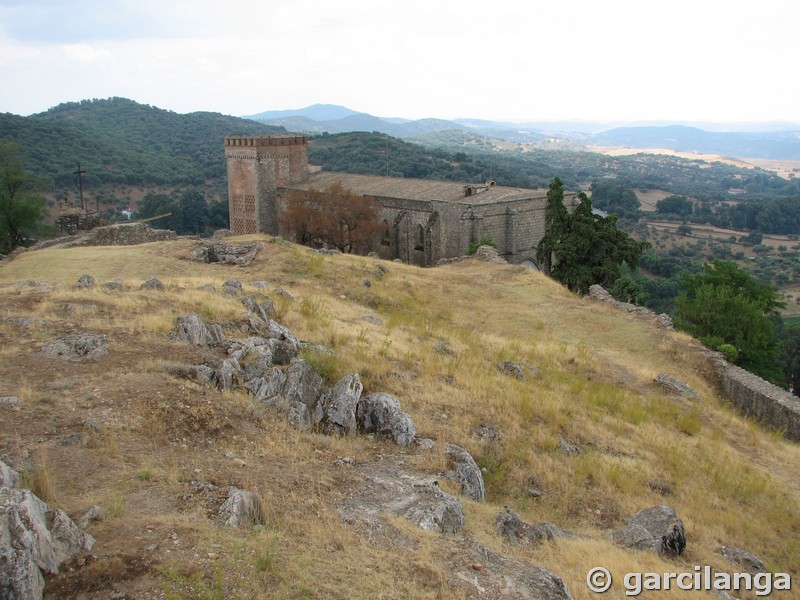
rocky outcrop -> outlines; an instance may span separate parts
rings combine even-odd
[[[247,266],[253,261],[258,252],[259,248],[258,244],[231,245],[220,241],[205,242],[198,248],[192,251],[186,258],[190,260],[206,263],[213,263],[228,264],[242,266]]]
[[[452,576],[449,583],[452,588],[464,591],[466,596],[472,598],[516,598],[534,600],[572,600],[572,596],[563,580],[548,569],[526,562],[505,556],[471,540],[465,540],[459,544],[461,548],[457,561],[452,561],[448,566]],[[470,567],[464,569],[464,562]]]
[[[574,533],[566,531],[556,526],[546,522],[532,525],[523,522],[518,514],[508,507],[504,507],[503,512],[497,514],[495,521],[497,526],[498,534],[509,542],[535,543],[545,540],[552,540],[556,538],[576,538],[581,536]]]
[[[56,338],[42,347],[41,350],[47,356],[60,358],[71,361],[78,361],[86,359],[93,360],[99,360],[108,354],[108,339],[106,335],[95,335],[83,334]]]
[[[363,386],[357,373],[353,373],[344,377],[328,392],[322,398],[322,413],[321,428],[323,433],[330,435],[340,435],[353,436],[357,434],[356,409],[363,390]]]
[[[445,445],[445,454],[447,465],[451,470],[447,473],[448,477],[460,484],[462,493],[466,497],[476,501],[483,501],[485,494],[485,490],[483,477],[480,469],[471,455],[463,448],[454,444],[449,443]]]
[[[390,438],[397,444],[401,446],[409,446],[413,441],[416,434],[416,428],[410,416],[401,410],[399,401],[388,393],[378,392],[369,395],[361,399],[357,407],[356,416],[359,432],[368,434],[373,433],[380,437]]]
[[[741,566],[749,573],[753,575],[765,572],[765,565],[763,560],[750,552],[744,549],[728,546],[722,546],[716,551],[734,565]]]
[[[51,508],[29,490],[9,487],[0,487],[0,594],[3,598],[24,600],[41,598],[44,587],[43,572],[56,575],[59,571],[59,565],[81,551],[91,549],[95,539],[82,531],[62,510]]]
[[[87,289],[96,287],[97,283],[95,278],[93,276],[86,274],[81,275],[76,283],[75,287],[79,289]]]
[[[244,490],[231,486],[228,490],[228,497],[223,503],[219,510],[219,514],[225,525],[233,527],[244,527],[262,524],[266,521],[264,508],[260,497],[256,494],[250,491]]]
[[[399,516],[427,531],[449,534],[457,533],[462,527],[464,522],[463,510],[460,501],[443,491],[436,482],[405,464],[403,456],[390,456],[381,461],[354,465],[355,470],[363,477],[363,482],[354,491],[340,511],[341,518],[346,522],[363,524],[370,528],[379,527],[381,515]]]
[[[304,359],[295,358],[290,363],[287,371],[285,384],[283,388],[283,395],[286,401],[289,422],[295,427],[309,431],[321,421],[323,416],[320,401],[323,389],[324,381]]]
[[[4,462],[0,460],[0,487],[16,488],[19,483],[19,476],[17,472]]]
[[[149,290],[164,291],[165,287],[163,283],[158,279],[154,277],[150,277],[145,281],[141,284],[140,289],[145,290]]]
[[[177,316],[177,325],[175,335],[178,339],[185,341],[193,345],[202,346],[216,345],[225,340],[225,335],[219,325],[206,325],[200,317],[196,315]]]
[[[539,377],[540,373],[539,369],[531,365],[526,364],[513,361],[504,361],[498,365],[498,369],[505,374],[512,376],[521,381],[525,381],[529,377],[535,378]]]
[[[612,532],[607,536],[609,540],[618,545],[631,549],[650,550],[664,555],[678,556],[682,554],[686,546],[686,540],[685,529],[682,521],[671,507],[662,505],[641,511],[628,519],[626,527]]]

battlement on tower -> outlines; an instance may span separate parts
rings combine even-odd
[[[278,187],[300,183],[308,179],[308,139],[306,135],[286,135],[250,136],[225,136],[224,146],[228,169],[229,204],[231,229],[236,236],[261,232],[278,234],[278,208],[276,204]]]

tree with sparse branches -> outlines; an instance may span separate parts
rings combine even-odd
[[[24,244],[47,212],[46,200],[36,192],[39,186],[32,176],[25,171],[23,158],[19,154],[18,145],[6,139],[0,139],[0,249],[8,251]]]
[[[372,197],[360,195],[346,188],[342,184],[337,182],[320,191],[313,189],[294,192],[285,199],[285,209],[279,221],[280,228],[301,244],[314,246],[331,245],[346,253],[363,253],[371,248],[377,235],[383,231],[385,224],[380,218],[379,205]]]

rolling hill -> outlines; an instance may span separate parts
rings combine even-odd
[[[325,256],[288,243],[257,236],[227,242],[258,244],[259,253],[251,266],[233,267],[185,260],[201,242],[188,239],[135,246],[59,248],[30,251],[0,265],[0,395],[18,398],[17,407],[0,406],[0,458],[21,473],[22,483],[78,521],[94,505],[96,518],[85,525],[96,544],[46,577],[45,598],[308,598],[472,600],[482,598],[598,598],[585,584],[592,567],[607,567],[617,583],[607,596],[624,599],[624,573],[692,572],[702,564],[721,574],[744,570],[720,555],[720,546],[743,548],[764,560],[768,571],[800,576],[800,447],[737,413],[722,395],[706,361],[691,339],[597,302],[575,296],[537,272],[473,259],[430,270],[351,255]],[[415,422],[419,443],[403,448],[377,435],[337,436],[290,426],[285,401],[261,401],[237,384],[224,391],[202,374],[219,368],[238,344],[254,344],[242,303],[231,290],[232,278],[241,281],[243,293],[272,308],[275,319],[308,345],[301,355],[329,387],[356,372],[365,391],[390,393]],[[607,537],[637,511],[669,504],[686,525],[687,545],[683,555],[669,558],[650,551],[624,549]],[[424,492],[462,508],[465,520],[445,534],[432,518],[424,529],[411,522]],[[484,500],[471,499],[450,469],[448,444],[457,444],[474,458],[485,483]],[[51,340],[106,335],[107,355],[69,360],[42,351]],[[225,345],[192,344],[176,336],[178,316],[192,314],[220,327]],[[240,527],[226,525],[219,512],[234,490],[250,491],[258,510]],[[681,380],[700,394],[696,400],[679,396],[653,382],[663,372]],[[540,566],[552,572],[571,595],[529,587],[549,582]],[[533,531],[550,531],[548,535],[506,533],[514,514]],[[712,599],[710,592],[660,591],[658,597]],[[155,275],[166,284],[163,290],[141,289],[142,280]],[[507,360],[529,366],[523,378],[503,369]],[[98,286],[79,288],[74,284],[84,272],[97,278]],[[408,491],[398,495],[389,486],[405,482]],[[249,359],[240,367],[254,370],[260,363]]]

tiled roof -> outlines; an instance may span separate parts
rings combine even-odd
[[[356,193],[363,195],[414,200],[459,202],[468,205],[473,205],[520,199],[546,197],[546,191],[502,186],[493,186],[485,190],[484,184],[471,184],[448,181],[360,175],[339,172],[321,171],[311,175],[306,181],[286,186],[292,189],[305,190],[312,189],[321,190],[337,182]],[[471,196],[465,197],[465,186],[471,186],[476,189]]]

